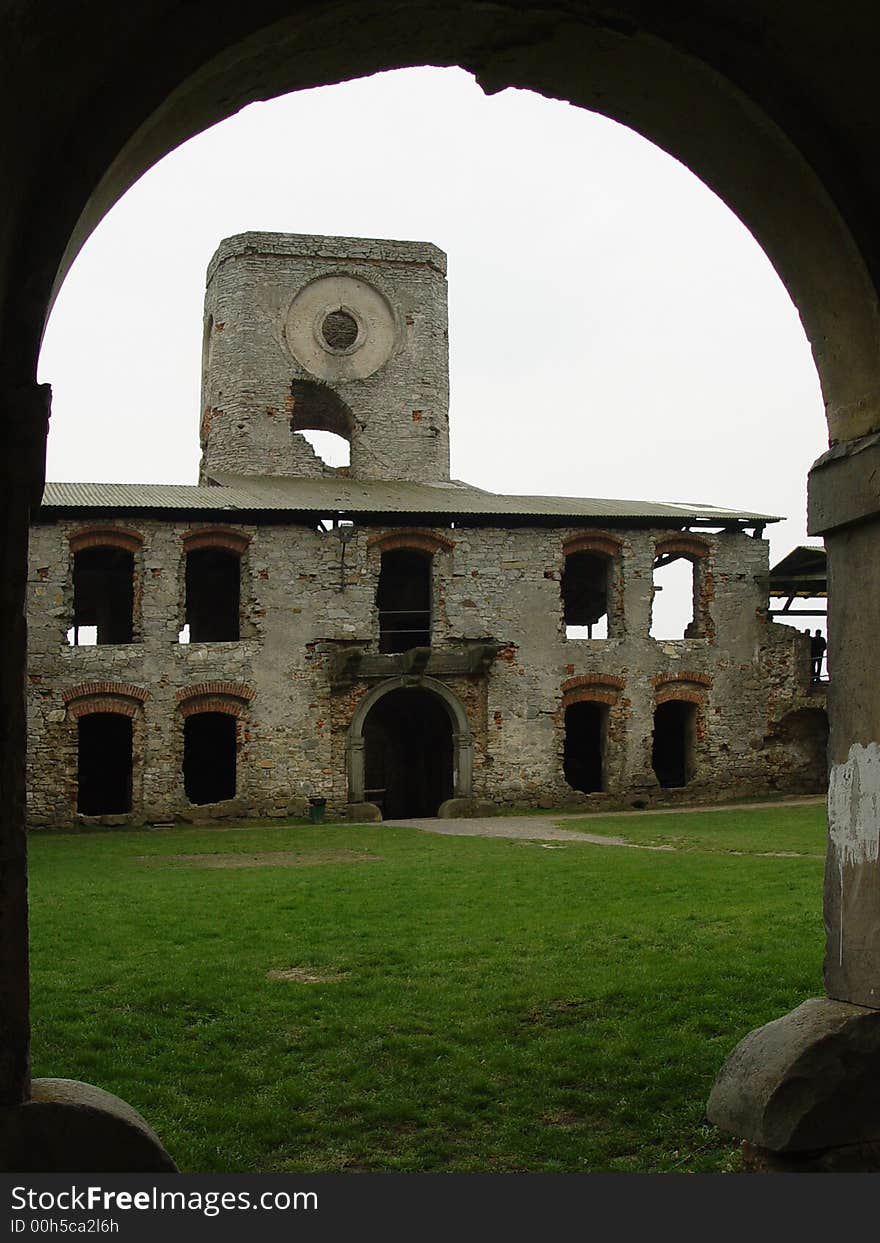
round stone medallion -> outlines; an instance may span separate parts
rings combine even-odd
[[[361,279],[346,275],[319,277],[301,289],[290,305],[284,327],[287,344],[295,359],[311,374],[322,380],[333,381],[366,378],[379,369],[393,353],[397,337],[395,316],[386,298],[375,288]]]

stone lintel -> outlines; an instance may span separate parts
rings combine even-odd
[[[880,432],[857,440],[836,445],[814,463],[808,478],[808,531],[810,535],[821,535],[833,530],[874,517],[880,513]]]
[[[358,648],[345,648],[334,653],[329,663],[329,677],[332,685],[344,685],[356,680],[382,680],[409,674],[426,673],[433,677],[475,674],[486,674],[494,661],[500,646],[493,643],[477,643],[464,646],[446,648],[420,647],[407,652],[390,654],[368,653]]]

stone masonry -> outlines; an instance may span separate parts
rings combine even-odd
[[[49,485],[31,531],[29,621],[29,816],[31,825],[164,822],[175,818],[302,813],[312,797],[363,815],[378,736],[389,782],[399,781],[392,724],[375,725],[385,695],[405,692],[390,704],[439,704],[451,771],[431,770],[441,813],[480,805],[606,807],[824,789],[824,691],[810,682],[808,637],[767,620],[768,545],[758,535],[767,517],[643,503],[496,497],[448,478],[445,256],[426,244],[249,234],[223,242],[209,268],[205,318],[201,474],[199,486]],[[78,569],[89,549],[131,558],[130,642],[73,643]],[[97,813],[79,810],[83,739],[81,723],[92,716],[132,722],[128,797]],[[184,639],[194,581],[189,561],[208,549],[237,567],[239,600],[234,638]],[[381,576],[401,551],[426,567],[431,616],[421,640],[388,650],[377,593]],[[234,756],[233,793],[214,802],[187,793],[187,723],[201,716],[234,720]],[[686,637],[666,641],[650,637],[655,562],[681,557],[694,565],[695,615]],[[605,568],[607,638],[566,638],[563,575],[579,554]],[[661,785],[654,754],[659,707],[674,702],[689,706],[686,775]],[[576,704],[596,705],[596,778],[590,791],[573,788],[566,776],[566,733]],[[342,434],[351,443],[351,466],[335,470],[323,464],[299,433],[312,428]]]

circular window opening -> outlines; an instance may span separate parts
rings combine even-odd
[[[330,313],[324,318],[321,328],[323,338],[328,347],[334,350],[347,350],[355,344],[359,334],[359,325],[353,316],[344,310],[337,310]]]

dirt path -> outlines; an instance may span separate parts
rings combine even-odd
[[[441,835],[515,839],[548,842],[584,842],[592,844],[655,851],[674,851],[675,847],[668,845],[648,845],[631,842],[621,836],[599,835],[561,827],[566,820],[579,820],[594,816],[626,818],[636,816],[680,815],[689,813],[756,809],[822,803],[822,797],[805,796],[793,798],[745,804],[731,804],[614,812],[577,813],[519,816],[502,816],[460,819],[418,818],[383,821],[389,826],[410,827]]]

